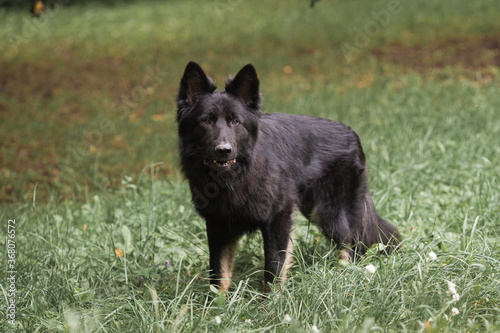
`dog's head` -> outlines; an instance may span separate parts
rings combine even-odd
[[[258,133],[258,123],[260,116],[260,108],[259,81],[254,67],[250,64],[243,67],[233,79],[229,78],[223,91],[217,91],[211,78],[207,76],[197,63],[189,62],[181,80],[177,103],[178,108],[177,115],[181,153],[181,157],[188,159],[192,162],[201,162],[207,167],[217,170],[229,170],[233,165],[241,163],[249,164],[249,158]]]

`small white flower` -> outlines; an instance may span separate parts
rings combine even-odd
[[[289,323],[291,320],[291,319],[290,315],[286,314],[283,318],[283,322],[285,323]]]
[[[451,295],[453,302],[458,302],[460,299],[460,297],[458,293],[457,294],[456,285],[452,282],[447,280],[448,286],[447,294]]]
[[[185,210],[185,207],[182,205],[180,205],[179,208],[180,213],[183,214]]]
[[[376,269],[376,267],[374,265],[370,264],[365,267],[367,272],[372,274],[375,273]]]
[[[437,259],[437,255],[432,251],[430,253],[429,251],[428,258],[430,260],[435,260]]]
[[[220,316],[216,316],[215,319],[216,324],[221,324],[222,321]]]
[[[251,319],[246,319],[245,322],[247,324],[251,324],[252,323]]]
[[[313,325],[312,327],[312,331],[315,332],[319,332],[319,331],[316,325]]]
[[[451,311],[452,315],[454,316],[459,314],[459,310],[457,308],[453,307]]]
[[[456,286],[453,282],[449,281],[447,281],[448,285],[448,289],[447,293],[451,295],[456,294],[457,294],[456,287]]]

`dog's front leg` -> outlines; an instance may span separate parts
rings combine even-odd
[[[280,214],[269,224],[262,228],[262,232],[264,244],[265,260],[264,285],[264,292],[267,293],[271,291],[270,283],[276,282],[281,285],[285,282],[288,269],[292,266],[292,257],[293,247],[291,231],[293,222],[292,217],[292,211],[286,210]]]
[[[227,291],[231,284],[233,264],[237,246],[237,238],[229,238],[220,230],[214,230],[214,228],[209,227],[209,223],[207,223],[207,232],[210,256],[210,267],[211,273],[210,280],[211,284],[218,286],[222,291]]]

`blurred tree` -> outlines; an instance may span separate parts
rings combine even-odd
[[[310,4],[311,8],[314,7],[315,4],[321,0],[311,0]]]
[[[32,1],[31,12],[34,17],[39,17],[42,12],[45,11],[46,6],[42,0]]]

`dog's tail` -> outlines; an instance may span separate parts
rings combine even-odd
[[[401,241],[401,237],[397,229],[390,223],[380,217],[376,211],[370,194],[367,191],[365,198],[364,223],[364,231],[360,241],[360,246],[356,247],[358,252],[365,253],[368,248],[376,243],[381,243],[387,246],[386,247],[383,253],[388,253],[395,249]]]
[[[387,246],[387,252],[391,251],[401,242],[401,237],[397,229],[391,224],[377,215],[378,242],[382,243]]]

